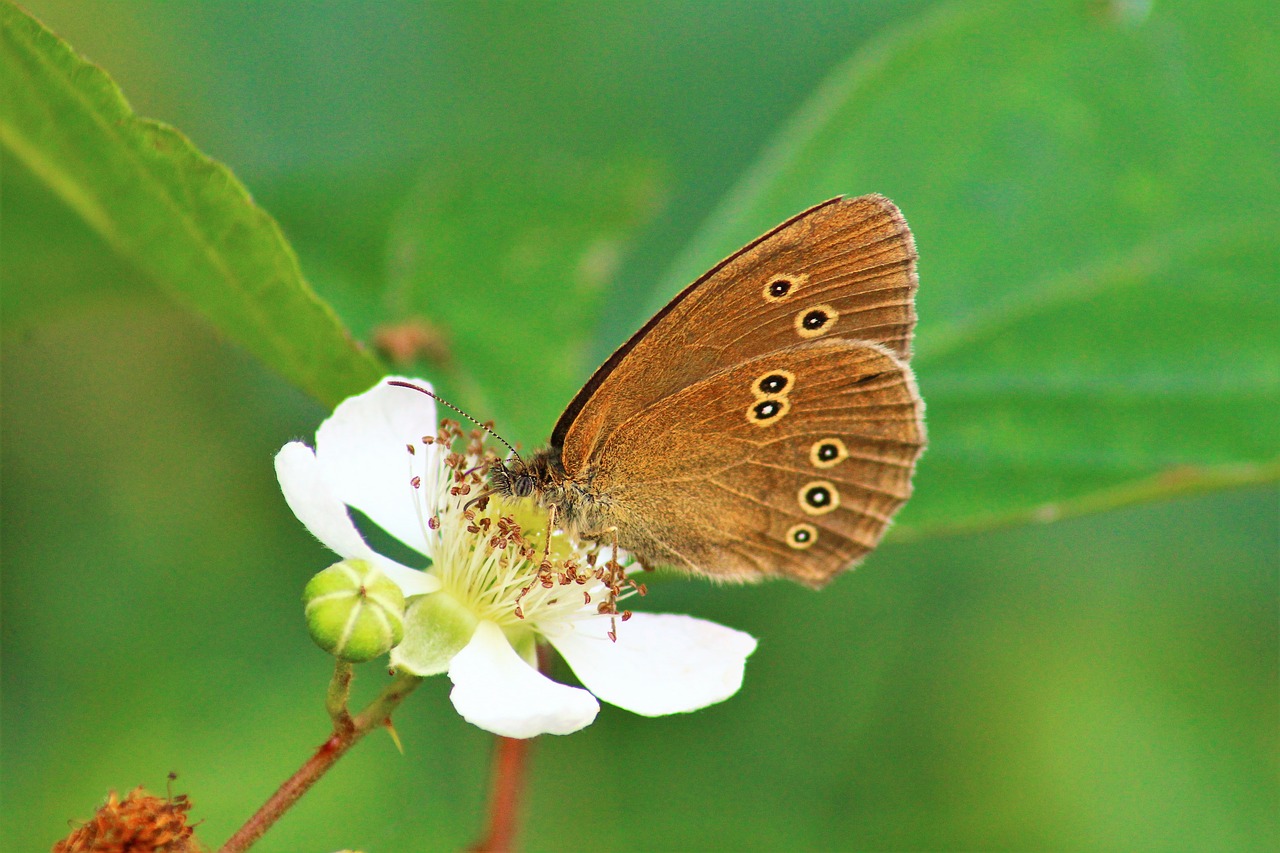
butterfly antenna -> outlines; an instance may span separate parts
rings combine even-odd
[[[388,380],[387,384],[411,389],[427,395],[461,415],[507,447],[523,465],[524,461],[516,449],[508,442],[487,425],[479,421],[458,407],[425,388],[408,382],[397,380]]]

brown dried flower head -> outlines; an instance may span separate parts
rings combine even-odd
[[[52,853],[200,853],[203,849],[194,837],[194,831],[187,821],[187,813],[192,807],[187,795],[162,798],[150,795],[138,786],[121,801],[115,792],[110,793],[106,802],[89,821],[53,846]]]

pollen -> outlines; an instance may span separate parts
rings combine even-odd
[[[466,437],[452,422],[444,421],[438,438],[443,466],[438,476],[428,476],[425,481],[438,484],[434,498],[423,493],[426,532],[436,543],[431,572],[441,580],[441,589],[477,616],[510,630],[541,632],[543,627],[598,614],[626,618],[618,603],[633,595],[643,594],[640,586],[629,580],[614,547],[578,541],[563,530],[553,528],[547,512],[529,499],[503,498],[488,492],[487,476],[491,467],[500,463],[501,457],[483,443],[485,435],[477,430]],[[564,595],[565,587],[579,587],[581,594]],[[470,494],[481,494],[481,499],[466,499]]]

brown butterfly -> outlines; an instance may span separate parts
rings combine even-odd
[[[647,566],[668,566],[726,581],[782,576],[816,587],[853,565],[877,545],[895,512],[910,496],[913,467],[925,444],[923,408],[910,367],[916,281],[914,240],[897,206],[879,195],[829,200],[791,218],[723,261],[679,294],[604,363],[566,408],[552,434],[549,447],[530,458],[495,465],[489,487],[502,495],[533,497],[566,528],[586,538],[618,544]]]

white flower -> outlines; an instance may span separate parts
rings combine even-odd
[[[647,717],[692,711],[731,697],[741,686],[746,658],[755,650],[756,640],[742,632],[690,616],[619,612],[615,604],[641,589],[608,559],[612,549],[572,541],[560,530],[545,544],[546,513],[527,501],[467,506],[483,489],[479,471],[485,450],[474,434],[464,453],[449,451],[461,432],[451,425],[437,432],[433,398],[387,381],[342,403],[316,433],[316,450],[296,441],[285,446],[276,457],[276,472],[288,505],[318,539],[342,557],[372,562],[401,587],[408,602],[404,640],[392,652],[392,666],[419,676],[447,672],[454,685],[450,699],[467,721],[500,735],[518,738],[574,732],[592,723],[599,709],[597,698]],[[431,561],[425,572],[390,559],[369,548],[347,512],[349,506]],[[588,690],[553,682],[537,670],[537,644],[549,643],[564,659]]]

